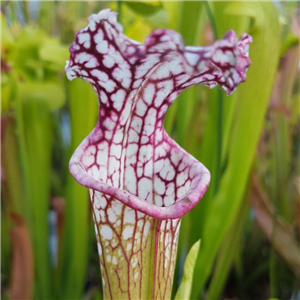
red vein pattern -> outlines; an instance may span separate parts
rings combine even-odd
[[[95,128],[76,150],[70,161],[70,171],[77,181],[90,189],[99,253],[105,299],[170,299],[180,223],[180,218],[197,204],[207,189],[211,175],[204,166],[181,148],[168,136],[163,127],[164,118],[167,110],[182,90],[196,84],[200,83],[212,88],[218,84],[230,95],[238,84],[244,81],[250,61],[248,57],[248,45],[251,41],[251,37],[245,33],[239,41],[233,31],[228,32],[222,39],[207,47],[193,47],[185,46],[180,35],[170,30],[156,30],[146,38],[144,44],[139,44],[123,35],[121,25],[116,22],[116,14],[105,9],[90,17],[88,26],[77,33],[76,38],[70,47],[70,59],[65,66],[68,79],[79,77],[91,83],[99,98],[99,120]]]

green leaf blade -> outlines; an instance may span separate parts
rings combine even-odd
[[[200,246],[201,241],[199,240],[193,245],[188,254],[184,265],[183,276],[181,283],[178,289],[175,297],[174,300],[181,300],[190,299],[190,297],[192,286],[195,265],[198,254],[199,254]]]
[[[254,41],[250,48],[250,57],[252,61],[252,65],[249,70],[246,83],[240,86],[238,91],[238,104],[235,116],[234,127],[230,139],[231,143],[228,149],[228,162],[223,176],[218,194],[212,200],[206,213],[210,216],[205,224],[202,240],[204,241],[201,254],[198,258],[195,273],[198,280],[193,282],[193,298],[198,298],[211,271],[211,268],[219,247],[230,225],[233,221],[242,200],[255,154],[256,149],[263,123],[279,58],[279,32],[278,15],[273,4],[269,2],[259,3],[244,2],[236,4],[246,11],[250,12],[249,17],[256,17],[255,25],[249,33],[252,35]],[[270,45],[272,45],[272,56],[270,53]],[[255,11],[255,16],[250,13]],[[231,1],[227,5],[232,5]]]

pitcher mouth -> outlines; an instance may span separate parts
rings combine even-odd
[[[209,171],[199,162],[175,143],[164,130],[163,121],[168,108],[183,90],[197,84],[201,84],[211,88],[219,84],[228,95],[234,92],[238,84],[245,81],[247,70],[251,63],[248,54],[248,44],[252,42],[251,36],[243,33],[240,40],[234,32],[230,31],[221,39],[209,46],[201,47],[186,46],[178,33],[167,29],[158,29],[147,36],[143,44],[131,40],[123,34],[122,27],[117,21],[116,14],[107,9],[89,17],[89,25],[77,33],[76,38],[70,47],[70,60],[66,65],[67,78],[71,80],[78,76],[91,83],[99,99],[99,119],[96,127],[77,149],[70,161],[70,172],[79,183],[93,190],[98,191],[122,202],[124,205],[158,219],[175,219],[180,218],[194,207],[203,196],[208,186],[210,179]]]
[[[187,213],[201,200],[207,189],[210,181],[210,173],[203,164],[199,162],[176,144],[174,151],[180,151],[188,160],[191,164],[189,172],[193,175],[190,186],[186,193],[177,199],[174,199],[174,202],[168,206],[158,206],[152,203],[150,203],[127,191],[118,188],[101,181],[92,175],[83,161],[86,154],[86,150],[89,146],[89,142],[94,133],[95,129],[87,136],[76,150],[70,160],[69,167],[70,172],[78,183],[90,189],[106,194],[119,201],[125,205],[133,209],[143,213],[149,216],[160,220],[173,219],[178,219]]]

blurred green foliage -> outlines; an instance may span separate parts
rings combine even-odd
[[[212,182],[203,200],[183,219],[178,251],[178,260],[174,282],[174,297],[183,275],[183,281],[176,297],[191,295],[191,299],[216,299],[230,297],[240,299],[264,299],[271,298],[286,299],[299,292],[300,250],[299,246],[300,230],[300,167],[299,157],[300,145],[299,27],[299,5],[295,2],[266,2],[208,2],[192,1],[172,2],[152,1],[86,2],[56,1],[19,2],[1,1],[1,122],[2,126],[1,181],[2,191],[1,232],[1,292],[3,299],[13,299],[19,295],[23,299],[101,299],[100,273],[87,189],[78,185],[68,173],[68,160],[75,149],[96,123],[98,110],[96,97],[91,87],[80,80],[69,82],[65,79],[64,66],[68,56],[68,46],[73,39],[77,30],[85,26],[89,15],[107,7],[117,10],[125,32],[129,37],[141,41],[155,28],[167,27],[180,32],[188,45],[210,44],[230,29],[251,34],[254,40],[250,47],[251,66],[247,75],[247,81],[228,99],[218,87],[213,90],[198,86],[185,91],[170,108],[165,121],[166,130],[179,144],[207,166],[212,175]],[[31,235],[24,235],[21,242],[15,240],[12,230],[23,232],[26,227]],[[34,274],[29,287],[17,281],[30,275],[33,269]],[[188,257],[183,272],[183,263],[192,245],[201,238],[201,250],[196,243]],[[17,257],[23,257],[24,264],[13,264]],[[11,215],[16,213],[22,221],[18,222]]]

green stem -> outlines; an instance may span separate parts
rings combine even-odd
[[[222,142],[223,144],[222,135],[223,111],[223,94],[221,89],[219,89],[217,95],[217,109],[218,107],[217,114],[217,140],[216,159],[215,170],[213,179],[215,183],[213,186],[214,186],[214,195],[216,194],[219,188],[220,181],[221,175],[221,168],[222,146]],[[207,13],[210,24],[214,34],[214,40],[218,40],[218,32],[215,20],[209,4],[208,1],[204,1],[203,3]]]

